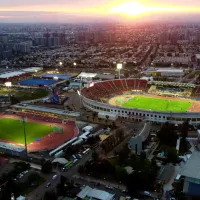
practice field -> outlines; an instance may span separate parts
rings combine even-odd
[[[16,143],[24,144],[24,130],[23,123],[19,120],[17,120],[9,118],[1,118],[0,121],[0,129],[1,127],[0,134],[0,139],[11,141],[15,142]],[[33,122],[25,122],[26,133],[27,139],[27,144],[28,144],[35,141],[37,138],[41,138],[42,136],[46,135],[51,132],[53,128],[51,126]]]
[[[135,96],[130,96],[130,95],[126,97],[120,97],[115,100],[116,105],[118,105],[129,108],[135,108],[147,110],[161,111],[176,112],[185,112],[192,106],[193,102],[188,100],[189,101],[185,100],[181,101],[182,100],[172,100],[156,97]]]

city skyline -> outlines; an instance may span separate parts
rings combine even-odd
[[[73,22],[83,22],[101,20],[109,19],[114,20],[127,20],[131,21],[140,20],[150,20],[155,21],[162,20],[166,20],[191,21],[195,21],[197,16],[199,16],[200,12],[200,2],[197,0],[185,1],[187,0],[177,0],[174,4],[174,1],[170,0],[165,1],[155,0],[137,0],[133,1],[127,0],[128,1],[116,0],[103,0],[99,1],[95,0],[87,0],[79,1],[81,0],[74,1],[70,0],[66,1],[62,0],[55,1],[49,0],[50,1],[44,0],[42,2],[38,0],[32,1],[19,0],[19,1],[10,0],[6,1],[0,2],[0,22]]]

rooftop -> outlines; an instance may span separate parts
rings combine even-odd
[[[24,74],[27,72],[19,71],[13,71],[15,72],[10,72],[2,74],[0,74],[0,78],[8,78],[20,75]]]
[[[89,78],[93,78],[97,76],[97,73],[89,73],[81,72],[78,76],[78,77]]]
[[[181,171],[181,175],[184,176],[197,179],[200,179],[200,152],[194,151],[187,162],[186,163],[183,167]]]
[[[16,108],[27,109],[37,111],[49,113],[52,113],[62,115],[70,116],[75,117],[79,117],[80,115],[80,113],[79,112],[75,112],[66,110],[64,110],[53,108],[46,107],[33,105],[29,104],[18,104],[14,105],[11,107]]]
[[[13,151],[20,152],[24,151],[25,149],[25,148],[18,146],[17,146],[13,144],[6,143],[2,142],[0,142],[0,148],[8,149]]]
[[[185,70],[181,69],[171,68],[157,68],[151,67],[149,68],[145,71],[150,72],[154,72],[152,71],[161,72],[176,72],[177,74],[177,72],[181,73]]]
[[[96,189],[92,189],[91,187],[87,186],[86,187],[82,189],[82,191],[76,196],[82,199],[84,199],[86,197],[91,197],[92,199],[103,200],[112,200],[114,196],[114,194],[111,194],[105,191]]]
[[[41,67],[32,67],[30,68],[26,68],[22,70],[25,72],[35,72],[43,70],[43,68]]]
[[[71,78],[73,76],[66,74],[43,74],[42,77],[45,78],[55,78],[56,77],[61,80],[67,80]]]

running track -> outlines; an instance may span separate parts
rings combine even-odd
[[[78,127],[77,129],[74,125],[64,124],[59,123],[61,124],[56,123],[56,126],[58,126],[64,128],[64,132],[62,133],[56,133],[52,132],[42,137],[40,141],[35,141],[27,145],[28,152],[41,151],[46,150],[50,150],[56,148],[61,145],[65,142],[77,136],[78,136]],[[28,118],[28,121],[33,122],[54,126],[55,124],[55,123],[48,122],[40,120]],[[22,118],[15,115],[2,114],[1,113],[0,118],[5,118],[20,119]],[[23,144],[15,143],[16,142],[0,139],[1,142],[10,143],[20,146],[24,146]]]

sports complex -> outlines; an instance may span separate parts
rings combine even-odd
[[[124,119],[139,120],[146,120],[154,122],[164,122],[168,121],[175,124],[179,124],[186,120],[190,120],[190,123],[195,125],[200,123],[200,98],[199,100],[200,92],[200,86],[194,84],[186,83],[169,82],[155,81],[150,81],[138,79],[119,79],[117,80],[113,80],[98,82],[93,86],[89,88],[84,88],[82,91],[82,97],[83,105],[90,110],[97,112],[105,112],[109,117],[109,114],[116,115]]]
[[[0,142],[10,145],[16,146],[20,146],[24,147],[25,141],[25,134],[26,138],[27,150],[30,152],[49,150],[56,148],[61,145],[66,141],[70,140],[78,135],[78,131],[73,121],[69,121],[63,124],[63,120],[59,118],[45,115],[40,115],[35,113],[18,112],[14,114],[11,110],[9,114],[2,114],[0,117],[0,126],[3,131],[0,132]]]

